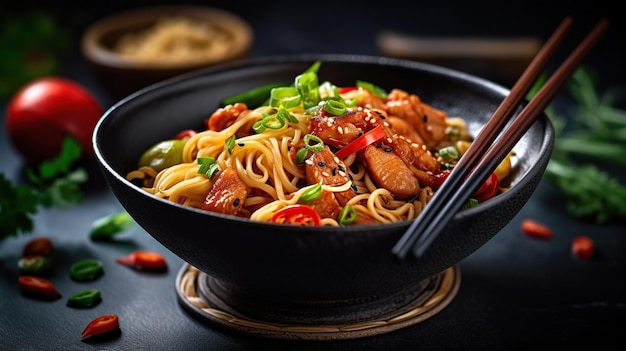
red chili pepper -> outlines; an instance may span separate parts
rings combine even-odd
[[[155,252],[147,251],[136,251],[126,256],[118,259],[117,258],[116,262],[122,264],[132,267],[139,270],[154,271],[165,271],[167,268],[167,263],[165,258],[160,254]]]
[[[88,324],[81,334],[81,338],[84,339],[92,336],[99,335],[112,331],[119,328],[119,320],[118,316],[114,314],[100,316],[94,319]]]
[[[552,239],[554,235],[552,231],[549,227],[542,223],[528,219],[524,219],[521,224],[522,231],[527,235],[535,238],[544,239]]]
[[[321,219],[318,213],[312,207],[300,204],[293,204],[285,207],[276,212],[273,216],[271,221],[277,223],[315,226],[321,224]]]
[[[358,87],[354,86],[352,87],[342,87],[338,88],[339,94],[342,94],[350,92],[358,89]]]
[[[35,256],[49,256],[53,249],[53,245],[51,239],[47,237],[39,237],[33,239],[26,243],[23,249],[22,257]]]
[[[477,199],[481,203],[493,197],[498,194],[500,183],[499,179],[495,173],[492,173],[476,192],[474,193],[473,197]]]
[[[594,243],[592,239],[586,236],[578,236],[573,239],[572,244],[572,253],[579,258],[588,259],[592,258],[594,255]]]
[[[40,277],[25,275],[21,275],[18,279],[20,287],[23,291],[37,295],[43,297],[48,297],[53,299],[57,299],[63,297],[59,292],[49,280]]]
[[[443,184],[445,180],[450,176],[451,171],[450,169],[446,169],[441,171],[436,174],[435,175],[435,182],[432,187],[435,190],[439,189]]]
[[[175,139],[182,140],[190,138],[198,133],[195,130],[191,129],[185,129],[187,130],[183,130],[177,134],[174,138]]]
[[[378,126],[360,136],[341,149],[334,154],[341,159],[350,156],[350,155],[359,151],[369,145],[385,137],[385,133],[382,125],[378,125]]]

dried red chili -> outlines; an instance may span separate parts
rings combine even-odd
[[[46,297],[56,299],[63,297],[59,292],[49,280],[39,277],[27,275],[21,275],[18,280],[20,287],[23,291],[29,293],[42,297]]]
[[[53,245],[51,239],[47,237],[39,237],[33,239],[26,243],[23,249],[22,257],[33,256],[49,256],[53,249]]]
[[[588,259],[592,258],[594,255],[594,243],[592,239],[586,236],[578,236],[573,239],[572,244],[572,253],[579,258]]]
[[[167,269],[167,263],[165,258],[160,254],[156,252],[148,251],[135,251],[128,255],[117,259],[116,262],[122,264],[127,265],[139,270],[156,271],[163,271]]]
[[[522,220],[521,227],[522,231],[527,235],[535,238],[546,239],[551,239],[554,235],[551,229],[546,225],[537,221],[532,220],[528,219]]]
[[[117,315],[113,314],[103,315],[92,320],[86,327],[81,334],[81,338],[84,339],[90,337],[107,333],[119,328],[119,319]]]

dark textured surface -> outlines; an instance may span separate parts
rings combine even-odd
[[[599,349],[620,349],[626,341],[623,331],[626,321],[626,229],[623,224],[594,225],[571,218],[565,211],[562,195],[549,184],[542,183],[518,215],[494,238],[460,263],[462,279],[459,292],[449,306],[433,317],[417,325],[388,334],[369,338],[335,342],[289,342],[243,337],[207,325],[192,316],[178,303],[174,284],[176,275],[183,262],[137,226],[113,243],[93,243],[86,237],[93,219],[121,209],[120,205],[95,172],[92,186],[83,205],[67,210],[42,211],[38,216],[34,233],[0,242],[0,350],[284,350],[511,350],[580,347]],[[600,72],[601,85],[624,89],[624,66],[623,15],[606,1],[576,1],[536,5],[539,1],[481,3],[444,1],[419,5],[408,9],[399,3],[367,8],[361,3],[340,2],[333,5],[331,21],[326,6],[295,14],[285,2],[246,7],[235,1],[222,5],[241,14],[250,21],[257,33],[253,54],[259,56],[308,52],[364,54],[377,54],[374,35],[380,28],[390,28],[416,34],[491,34],[506,35],[531,34],[546,38],[565,14],[575,14],[575,33],[583,33],[594,24],[600,14],[613,18],[611,31],[588,59]],[[46,302],[21,296],[17,284],[17,263],[23,246],[31,237],[50,235],[56,244],[55,267],[51,278],[64,296],[60,301]],[[132,5],[121,1],[103,2],[97,5],[59,1],[43,5],[60,11],[60,16],[80,32],[84,25],[101,14]],[[135,249],[151,249],[164,253],[170,265],[168,272],[161,274],[143,274],[115,264],[113,260]],[[120,317],[121,332],[117,337],[90,343],[80,341],[80,332],[93,317],[116,312]],[[104,263],[105,275],[90,285],[71,281],[68,271],[71,264],[83,258],[100,258]],[[81,81],[99,94],[105,103],[111,103],[75,51],[62,66],[64,75]],[[0,133],[0,170],[13,180],[23,180],[23,165],[10,146],[2,129]],[[103,302],[92,309],[78,310],[65,306],[65,299],[75,292],[92,286],[102,290]],[[518,227],[523,218],[535,218],[553,227],[556,237],[550,241],[534,240],[523,235]],[[599,255],[592,261],[576,259],[570,252],[571,239],[577,235],[589,235],[596,243]],[[30,1],[11,3],[11,7],[28,6]],[[624,169],[611,170],[619,176]]]

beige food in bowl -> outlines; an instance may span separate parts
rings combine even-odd
[[[202,21],[181,16],[169,16],[159,18],[153,25],[143,30],[129,33],[120,37],[113,50],[129,59],[144,63],[185,64],[219,59],[226,56],[232,48],[234,41],[231,34],[210,22]]]

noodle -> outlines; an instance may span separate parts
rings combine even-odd
[[[443,111],[435,111],[440,115],[444,115],[446,119],[419,117],[420,121],[433,124],[421,128],[432,133],[427,140],[413,131],[400,130],[400,125],[387,123],[387,117],[405,114],[407,120],[418,111],[431,111],[435,109],[400,90],[394,89],[387,99],[396,99],[387,107],[366,90],[358,89],[357,93],[351,91],[350,98],[358,100],[358,106],[349,108],[346,115],[332,119],[309,113],[301,107],[289,108],[290,116],[296,118],[275,129],[269,128],[256,133],[252,129],[278,109],[267,106],[249,109],[244,104],[230,105],[216,111],[211,117],[223,125],[221,130],[206,129],[190,137],[182,150],[182,162],[158,171],[150,167],[139,167],[127,174],[127,179],[140,182],[144,190],[158,197],[187,206],[204,209],[212,191],[218,192],[218,187],[224,187],[222,195],[244,189],[244,198],[235,198],[232,206],[238,208],[236,213],[225,207],[225,213],[249,218],[254,221],[271,221],[280,210],[292,205],[306,204],[322,214],[320,225],[331,226],[343,225],[338,211],[343,208],[353,208],[358,224],[398,222],[417,218],[436,192],[433,187],[437,173],[446,166],[453,167],[454,161],[443,161],[441,156],[432,153],[426,144],[442,147],[454,145],[459,139],[470,142],[465,123],[461,118],[448,118]],[[353,152],[341,160],[333,154],[318,147],[314,152],[309,151],[305,164],[296,164],[296,150],[309,148],[305,136],[317,136],[324,139],[336,123],[347,123],[334,129],[337,134],[324,142],[324,149],[331,150],[325,142],[354,133],[354,125],[344,122],[357,113],[366,114],[365,118],[353,122],[366,131],[374,127],[363,127],[368,124],[383,125],[394,133],[376,141],[381,151],[370,150],[376,162],[369,164],[362,159],[368,155]],[[413,183],[407,182],[406,177],[395,179],[395,171],[386,171],[386,167],[393,167],[396,153],[402,155],[403,150],[413,150],[402,159],[413,162],[406,167],[409,177],[420,183],[410,197],[401,192]],[[218,177],[200,171],[199,158],[213,159],[220,175],[225,168],[235,170],[236,177],[221,185]],[[376,157],[391,161],[378,165]],[[328,157],[324,155],[333,155],[326,159],[313,161],[313,157]],[[214,199],[216,206],[224,206],[219,199]],[[309,198],[314,191],[319,192],[313,200]],[[331,164],[337,164],[331,171],[326,168]]]

